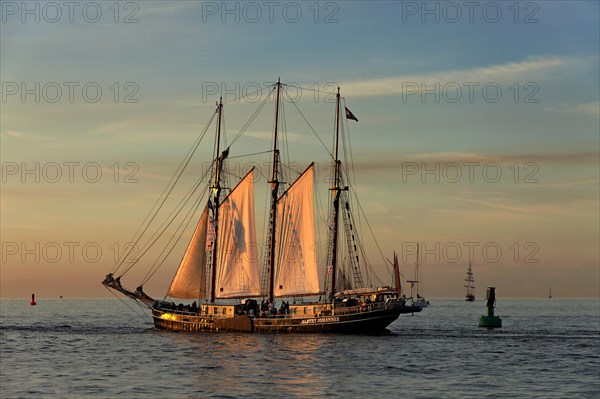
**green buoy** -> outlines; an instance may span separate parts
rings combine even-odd
[[[492,328],[498,328],[502,327],[502,323],[500,317],[494,315],[495,299],[495,287],[489,286],[486,293],[487,305],[487,315],[480,316],[479,323],[479,327]]]

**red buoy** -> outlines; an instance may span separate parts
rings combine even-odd
[[[30,305],[32,306],[37,305],[36,301],[35,300],[35,294],[32,294],[31,297]]]

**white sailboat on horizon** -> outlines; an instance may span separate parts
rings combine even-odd
[[[419,247],[419,243],[417,243],[417,250],[415,266],[415,275],[414,280],[408,280],[407,282],[411,284],[411,296],[412,306],[420,308],[428,307],[431,303],[419,294],[419,284],[421,283],[419,271],[419,258],[420,254]]]

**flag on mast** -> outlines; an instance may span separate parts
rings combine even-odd
[[[358,120],[356,116],[346,107],[345,108],[346,118],[349,119],[351,119],[358,122]]]

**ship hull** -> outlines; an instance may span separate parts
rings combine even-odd
[[[198,332],[236,332],[259,333],[332,333],[355,334],[374,334],[384,332],[388,326],[398,318],[401,313],[407,313],[400,308],[392,308],[360,313],[314,317],[296,317],[278,316],[262,318],[255,318],[245,315],[230,317],[214,317],[189,314],[153,309],[154,324],[157,329],[175,331]]]

